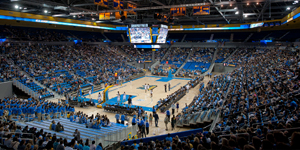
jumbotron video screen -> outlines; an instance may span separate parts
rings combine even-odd
[[[130,28],[130,39],[131,43],[152,43],[151,39],[151,35],[150,28],[148,27],[138,27],[136,28]]]

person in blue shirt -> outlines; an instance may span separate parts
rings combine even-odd
[[[103,150],[103,148],[102,143],[99,143],[96,148],[96,150]]]
[[[134,116],[132,120],[132,125],[136,125],[136,118]]]
[[[89,144],[86,142],[84,148],[83,146],[83,150],[90,150]]]
[[[131,146],[135,147],[134,148],[134,149],[138,149],[139,145],[139,143],[138,145],[136,141],[135,140]]]
[[[121,120],[121,124],[124,124],[125,119],[125,115],[123,114],[122,113]]]
[[[55,132],[56,125],[54,119],[52,122],[51,130],[54,130]]]
[[[171,138],[170,134],[169,132],[167,138],[166,136],[166,141],[168,141],[172,142],[172,136]]]
[[[118,123],[121,123],[119,121],[120,117],[121,116],[117,113],[115,116],[117,124]]]
[[[58,111],[58,107],[55,107],[54,105],[53,110],[53,118],[56,119],[57,117]]]
[[[3,116],[3,107],[1,105],[0,110],[0,116]]]
[[[38,105],[36,111],[39,123],[41,120],[41,116],[42,106],[40,105]]]
[[[170,123],[170,111],[168,109],[166,112],[167,118],[168,116],[168,120]]]

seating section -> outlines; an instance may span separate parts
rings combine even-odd
[[[210,49],[196,48],[196,49],[193,55],[191,56],[190,57],[188,61],[179,72],[179,73],[175,75],[181,77],[187,76],[191,77],[189,76],[199,75],[207,71],[210,66],[213,57],[214,51],[214,49]]]
[[[227,49],[223,48],[219,50],[217,54],[215,62],[217,63],[221,63],[235,51],[235,49],[231,48],[225,48]]]
[[[168,74],[169,67],[171,67],[171,73],[174,74],[177,70],[185,61],[189,53],[190,51],[191,53],[191,49],[187,48],[172,48],[165,58],[163,59],[159,65],[154,68],[155,71],[151,74],[158,75],[167,76]]]
[[[230,58],[225,62],[224,63],[228,66],[237,66],[243,62],[248,61],[249,57],[250,59],[252,55],[252,53],[256,51],[256,49],[241,49],[239,50],[230,57],[232,58]]]
[[[54,94],[49,92],[49,91],[46,90],[48,89],[43,89],[43,88],[32,81],[31,81],[28,79],[20,79],[22,80],[17,80],[21,83],[32,90],[40,95],[39,98],[42,99],[50,97],[54,97]]]

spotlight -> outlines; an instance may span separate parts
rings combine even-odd
[[[233,8],[236,9],[237,9],[237,7]]]
[[[290,7],[287,7],[287,10],[290,10]]]
[[[26,7],[22,9],[28,9]]]
[[[244,16],[246,19],[248,15],[244,15]]]
[[[260,3],[257,2],[256,4],[258,5]]]
[[[73,18],[77,17],[75,16],[74,14]]]
[[[44,9],[44,13],[47,13],[49,11],[45,10]]]
[[[15,8],[18,9],[20,7],[17,5],[15,5]]]
[[[237,12],[236,10],[235,14],[239,14],[238,10]]]
[[[246,4],[249,5],[249,3]]]
[[[22,9],[22,7],[19,7],[19,9]]]
[[[230,8],[232,5],[233,4],[230,4]]]
[[[298,3],[300,1],[296,0],[294,2],[294,3]]]

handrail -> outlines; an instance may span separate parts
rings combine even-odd
[[[229,134],[223,135],[219,135],[219,137],[229,136],[236,135],[249,135],[249,133],[237,133],[235,134]]]

